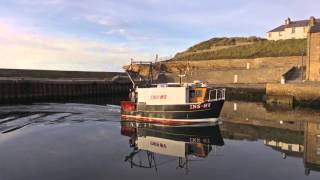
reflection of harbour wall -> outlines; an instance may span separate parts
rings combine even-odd
[[[229,122],[245,124],[259,126],[270,127],[298,131],[302,132],[304,128],[303,124],[303,120],[307,120],[312,117],[314,118],[314,114],[311,114],[307,112],[301,111],[278,111],[270,112],[264,107],[262,103],[245,102],[235,101],[226,101],[223,108],[221,113],[221,117],[224,122]]]
[[[306,169],[306,174],[308,174],[312,171],[320,171],[320,117],[319,112],[304,109],[285,111],[269,111],[260,103],[239,102],[233,101],[235,102],[226,102],[222,112],[223,122],[221,126],[221,130],[224,138],[232,139],[263,140],[264,145],[271,147],[273,150],[281,152],[284,159],[287,156],[303,157],[304,164]]]
[[[224,122],[221,126],[221,128],[222,134],[224,138],[232,139],[236,139],[243,140],[241,139],[252,140],[273,140],[279,142],[290,144],[296,144],[303,145],[303,132],[270,127],[258,126],[245,124],[241,124],[232,122]]]

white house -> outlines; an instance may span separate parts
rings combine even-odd
[[[310,29],[310,27],[314,26],[316,24],[320,23],[320,19],[316,19],[316,18],[312,16],[307,20],[291,21],[290,17],[286,19],[284,24],[268,32],[267,33],[267,39],[270,40],[274,40],[293,39],[300,39],[307,38],[307,35]]]

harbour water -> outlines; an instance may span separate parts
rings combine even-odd
[[[260,102],[226,101],[221,116],[222,124],[199,127],[172,127],[130,122],[121,122],[118,100],[92,101],[76,101],[65,103],[45,103],[22,105],[0,106],[0,180],[76,180],[135,179],[193,179],[197,178],[206,179],[288,179],[292,180],[315,179],[320,179],[320,111],[309,109],[296,108],[294,109],[269,107]]]

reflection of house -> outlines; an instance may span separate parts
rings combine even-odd
[[[305,123],[305,136],[304,147],[305,145],[304,161],[306,170],[306,174],[310,174],[310,170],[320,171],[320,122],[310,122],[310,121]]]
[[[308,33],[311,27],[316,24],[319,23],[320,23],[320,19],[317,19],[311,16],[309,20],[291,21],[290,17],[286,19],[284,24],[272,30],[267,33],[267,39],[270,40],[274,40],[293,39],[300,39],[307,38]]]
[[[264,140],[264,144],[273,148],[274,149],[283,153],[283,155],[284,159],[287,155],[290,156],[297,156],[301,157],[304,149],[303,145],[297,144],[291,144],[283,142],[281,142],[273,140]]]

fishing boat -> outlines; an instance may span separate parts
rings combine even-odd
[[[145,86],[137,86],[130,76],[130,73],[129,76],[133,84],[133,88],[130,93],[130,101],[121,101],[121,116],[122,120],[126,120],[126,119],[166,124],[170,125],[181,124],[193,124],[217,122],[225,99],[225,88],[209,88],[205,82],[197,81],[190,83],[164,83],[155,84],[151,81]]]

